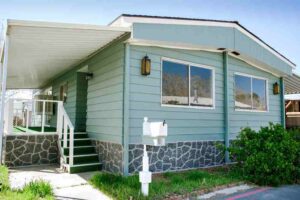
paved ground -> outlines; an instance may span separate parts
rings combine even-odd
[[[198,199],[215,200],[249,200],[299,200],[300,198],[300,185],[281,186],[281,187],[276,188],[268,187],[255,187],[246,185],[242,185],[242,186],[233,187],[204,195],[198,197]]]
[[[106,200],[111,199],[102,193],[98,190],[94,189],[91,185],[88,184],[87,180],[91,177],[93,173],[87,172],[88,173],[72,174],[64,173],[56,166],[41,166],[39,167],[33,167],[14,169],[10,170],[10,175],[9,175],[11,187],[14,188],[22,188],[24,185],[32,180],[37,180],[42,179],[47,181],[53,186],[56,199],[61,200]]]

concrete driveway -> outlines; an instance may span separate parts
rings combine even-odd
[[[51,184],[54,189],[56,199],[61,200],[106,200],[110,199],[110,198],[98,190],[92,187],[88,182],[89,178],[93,175],[93,172],[88,172],[77,174],[71,174],[65,173],[60,170],[58,166],[40,166],[38,167],[30,167],[14,169],[10,170],[9,178],[11,187],[16,189],[18,188],[22,188],[24,185],[32,180],[39,180],[41,179],[47,181]]]
[[[244,185],[246,186],[240,186],[229,188],[204,195],[198,197],[198,199],[215,200],[270,200],[299,200],[300,198],[300,185],[292,185],[277,187],[278,188],[270,187],[256,187],[250,186]]]

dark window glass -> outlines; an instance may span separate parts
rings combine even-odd
[[[198,67],[191,66],[190,69],[190,105],[203,106],[212,107],[213,105],[213,94],[212,87],[213,83],[212,70]]]
[[[267,106],[266,91],[266,81],[261,79],[252,78],[252,95],[253,105],[253,109],[258,110],[267,110]]]
[[[181,64],[168,61],[163,61],[162,67],[163,72],[162,77],[162,103],[164,104],[181,105],[187,105],[189,104],[188,93],[188,89],[189,85],[188,80],[188,65]]]
[[[235,108],[244,109],[252,109],[251,88],[251,78],[249,77],[237,75],[235,75]]]

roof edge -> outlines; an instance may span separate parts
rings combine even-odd
[[[207,19],[193,18],[178,17],[162,16],[143,15],[131,14],[121,14],[111,22],[107,25],[109,26],[122,17],[133,17],[148,18],[165,19],[184,20],[196,21],[211,22],[224,23],[233,24],[237,26],[249,34],[271,50],[275,52],[279,56],[283,59],[294,69],[295,69],[297,65],[285,56],[275,49],[268,44],[259,37],[239,23],[238,21],[220,20]]]
[[[131,32],[131,29],[126,27],[114,27],[102,25],[81,24],[69,23],[55,22],[37,21],[25,20],[7,19],[7,26],[15,26],[32,27],[51,28],[57,28],[72,29],[97,30],[106,31],[104,30],[111,31],[116,31]]]

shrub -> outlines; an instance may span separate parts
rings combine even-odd
[[[262,127],[259,131],[255,131],[249,128],[243,128],[235,141],[233,141],[229,151],[232,158],[236,160],[240,166],[241,172],[245,178],[257,184],[264,185],[276,185],[292,183],[296,181],[299,177],[299,165],[298,161],[299,151],[299,142],[296,141],[294,135],[288,132],[279,124],[275,125],[271,123],[268,127]]]
[[[48,182],[41,180],[37,180],[39,181],[32,181],[24,186],[23,191],[25,193],[29,193],[37,197],[44,198],[48,196],[52,196],[53,194],[52,188],[50,184]]]

